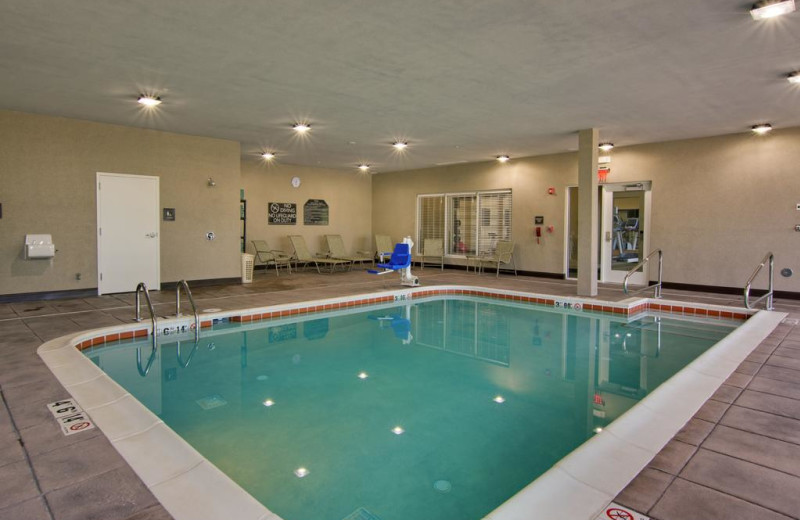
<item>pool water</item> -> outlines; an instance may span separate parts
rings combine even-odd
[[[85,354],[207,458],[262,503],[285,520],[408,520],[477,520],[485,516],[734,329],[737,323],[647,316],[632,320],[604,315],[583,314],[476,298],[442,299],[309,316],[304,320],[264,322],[260,327],[229,324],[179,342],[164,336],[152,357],[150,342],[125,342],[86,350]]]

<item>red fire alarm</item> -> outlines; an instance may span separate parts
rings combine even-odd
[[[554,187],[550,187],[549,189],[548,187],[548,194],[551,195],[555,195],[556,193],[555,189]]]

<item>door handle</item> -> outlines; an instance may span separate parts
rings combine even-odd
[[[605,240],[607,242],[611,242],[612,238],[611,237],[611,233],[610,231],[606,231]]]
[[[145,237],[152,238],[156,238],[158,235],[158,233],[156,232],[145,233]]]

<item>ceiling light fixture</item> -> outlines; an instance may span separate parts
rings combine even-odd
[[[311,127],[310,124],[302,123],[295,123],[292,128],[297,132],[300,133],[304,133],[310,130]]]
[[[500,155],[496,157],[497,161],[504,163],[510,160],[510,157],[507,155]]]
[[[788,74],[787,78],[790,83],[795,84],[800,84],[800,71],[796,71],[789,74]]]
[[[271,152],[264,152],[260,155],[266,160],[271,160],[275,158],[275,154]]]
[[[162,102],[159,96],[145,95],[140,95],[137,100],[138,103],[146,107],[154,107],[160,105]]]
[[[369,170],[370,166],[371,165],[363,163],[358,165],[358,169],[365,172]]]
[[[393,143],[393,147],[399,150],[403,150],[403,149],[407,148],[408,144],[406,141],[397,141]]]
[[[771,18],[790,13],[795,11],[795,4],[794,0],[763,0],[754,4],[750,12],[751,15],[754,20],[759,20]]]
[[[757,124],[752,126],[751,128],[753,132],[760,135],[764,135],[772,130],[772,126],[770,124],[766,123],[760,123],[762,124]]]
[[[615,144],[608,142],[604,143],[599,144],[598,148],[603,151],[609,151],[613,149]]]

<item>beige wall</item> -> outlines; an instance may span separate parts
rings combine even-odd
[[[577,178],[577,154],[560,154],[513,160],[503,164],[493,161],[394,173],[373,175],[373,227],[375,234],[389,234],[396,243],[406,234],[416,238],[416,198],[418,194],[500,189],[511,189],[513,198],[512,217],[512,238],[516,245],[514,252],[518,267],[528,271],[551,272],[563,272],[563,255],[564,187]],[[541,243],[537,245],[533,232],[536,215],[544,216],[544,225],[555,225],[555,230],[552,235],[544,231]],[[547,195],[548,187],[556,188],[556,195]],[[451,263],[464,263],[459,259],[452,259]]]
[[[651,248],[663,248],[665,256],[664,279],[669,282],[734,287],[742,286],[765,252],[771,249],[776,255],[776,271],[783,267],[793,268],[797,274],[789,279],[776,274],[776,290],[800,291],[800,233],[793,231],[800,218],[795,204],[800,203],[800,128],[775,130],[765,137],[744,134],[615,148],[607,182],[652,181]],[[507,188],[513,189],[513,236],[518,268],[530,271],[564,273],[565,186],[577,184],[577,153],[515,159],[503,165],[494,161],[377,175],[373,178],[373,226],[375,233],[390,234],[394,240],[406,234],[415,235],[416,194]],[[555,233],[544,236],[540,245],[535,242],[533,219],[534,215],[544,215],[546,225],[555,225]],[[556,196],[546,194],[549,186],[556,187]]]
[[[271,248],[293,253],[292,248],[287,236],[296,234],[304,237],[311,254],[327,251],[324,234],[338,234],[342,236],[347,251],[352,254],[357,250],[372,250],[372,223],[370,218],[372,209],[371,185],[373,176],[357,172],[285,165],[256,158],[243,160],[241,166],[242,184],[247,202],[247,229],[248,251],[252,253],[252,245],[249,241],[255,239],[265,239]],[[269,202],[297,203],[297,225],[267,225],[267,208]],[[303,225],[303,205],[310,199],[324,199],[329,207],[329,225]],[[292,187],[291,180],[294,176],[300,177],[301,183],[299,188]]]
[[[800,128],[775,130],[765,137],[748,133],[620,148],[613,150],[610,181],[653,180],[652,198],[651,247],[664,249],[664,279],[671,282],[733,287],[741,287],[767,251],[774,251],[776,259],[776,290],[800,291],[800,233],[794,231],[794,226],[800,223],[800,212],[795,207],[800,201]],[[780,276],[777,271],[784,267],[791,267],[796,273],[791,279]]]
[[[240,274],[238,243],[238,205],[240,182],[240,145],[236,142],[76,120],[0,110],[0,201],[4,206],[0,221],[0,294],[11,294],[96,288],[97,284],[96,200],[95,181],[97,172],[159,176],[161,207],[176,207],[176,222],[161,222],[161,282],[234,277]],[[53,260],[23,260],[22,247],[25,233],[51,233],[58,252]],[[218,238],[208,242],[204,234],[213,230]],[[216,188],[207,188],[207,177],[215,178]]]

